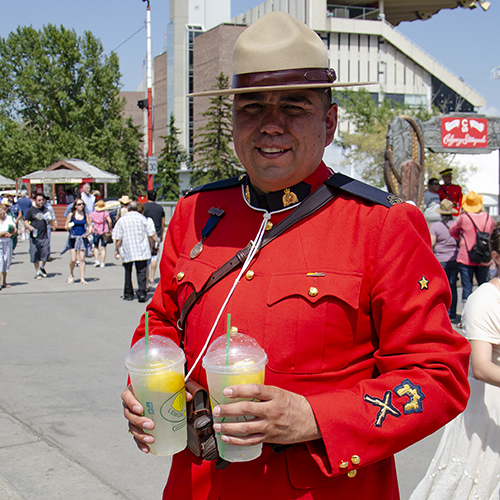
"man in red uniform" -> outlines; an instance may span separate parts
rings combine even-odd
[[[187,449],[175,455],[163,498],[182,500],[328,499],[337,498],[399,499],[393,455],[439,428],[464,409],[468,396],[467,372],[469,349],[467,342],[451,328],[447,313],[451,299],[446,275],[432,253],[427,225],[419,210],[396,197],[330,171],[322,161],[323,149],[332,141],[337,123],[337,106],[330,103],[330,87],[334,87],[334,72],[327,69],[328,55],[322,40],[309,28],[286,13],[274,12],[253,23],[235,44],[233,92],[233,134],[236,153],[247,171],[246,175],[194,189],[179,202],[167,232],[161,264],[161,280],[149,307],[149,333],[167,336],[180,343],[180,314],[193,291],[199,292],[212,274],[258,235],[292,219],[297,210],[314,209],[264,247],[243,267],[239,264],[198,299],[181,325],[190,377],[206,387],[206,373],[198,361],[211,328],[215,324],[214,339],[225,333],[225,325],[215,320],[227,298],[225,313],[232,313],[232,325],[255,338],[268,354],[265,385],[249,384],[225,388],[226,397],[258,399],[214,407],[213,413],[222,417],[248,415],[256,417],[246,422],[214,424],[224,442],[243,446],[264,443],[260,458],[218,469],[215,462],[202,461]],[[147,454],[153,422],[142,414],[143,408],[128,387],[122,394],[125,416],[138,447]],[[328,186],[335,197],[322,204],[315,202]],[[133,343],[144,335],[144,317],[133,336]]]
[[[457,209],[456,216],[459,214],[460,209],[462,205],[462,191],[459,185],[452,184],[452,175],[453,171],[450,167],[440,172],[440,174],[442,177],[443,184],[440,184],[438,192],[441,200],[447,199],[453,202],[453,207]]]

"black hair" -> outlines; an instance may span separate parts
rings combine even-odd
[[[153,201],[153,203],[156,199],[157,195],[155,190],[148,190],[147,193],[147,197],[149,201]]]
[[[500,255],[500,222],[497,222],[490,236],[489,241],[490,250],[496,252]]]

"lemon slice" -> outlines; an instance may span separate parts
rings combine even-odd
[[[147,380],[146,385],[148,390],[155,392],[174,393],[180,391],[184,386],[184,379],[183,375],[177,372],[171,371],[150,375]]]

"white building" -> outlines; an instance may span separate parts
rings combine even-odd
[[[399,22],[428,18],[443,8],[453,8],[458,5],[470,6],[472,2],[464,0],[426,0],[411,3],[404,0],[381,0],[374,2],[359,0],[268,0],[230,20],[230,0],[170,0],[170,21],[167,34],[167,91],[168,115],[173,112],[181,132],[180,141],[187,149],[192,150],[193,142],[193,104],[186,94],[193,89],[193,44],[195,36],[223,23],[249,25],[270,11],[283,11],[291,14],[314,29],[323,40],[329,51],[330,65],[337,73],[337,81],[352,82],[378,82],[366,88],[375,100],[388,99],[411,106],[424,105],[430,109],[433,104],[447,112],[454,111],[472,112],[486,104],[485,99],[472,88],[394,28]],[[227,51],[233,48],[213,47],[217,51]],[[188,175],[180,173],[185,183]]]

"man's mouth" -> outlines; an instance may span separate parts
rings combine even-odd
[[[287,151],[287,149],[275,148],[269,148],[264,147],[260,148],[257,148],[262,152],[268,154],[272,154],[283,153]]]

